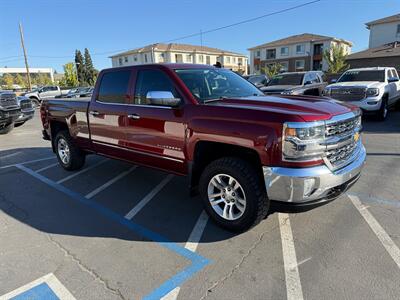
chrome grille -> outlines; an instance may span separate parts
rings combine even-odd
[[[342,101],[358,101],[363,100],[366,96],[366,90],[367,89],[363,88],[347,87],[349,88],[332,88],[330,92],[330,97],[337,100]]]
[[[14,106],[18,106],[17,99],[15,94],[0,94],[0,105],[5,108],[13,107]]]
[[[30,100],[21,100],[20,102],[20,106],[21,110],[31,109],[32,107],[32,101]]]
[[[326,154],[327,158],[334,168],[340,166],[350,158],[355,150],[357,149],[358,143],[354,141],[346,145],[336,149],[327,151]]]
[[[332,123],[328,123],[326,126],[325,132],[325,136],[328,137],[346,134],[354,131],[354,129],[360,126],[360,121],[359,117],[355,117],[355,118],[348,119],[343,121]]]

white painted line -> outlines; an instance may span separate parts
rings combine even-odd
[[[18,164],[22,165],[27,164],[43,161],[52,159],[56,159],[56,157],[54,156],[50,157],[48,157],[40,159],[33,160],[27,161],[20,163],[12,164],[4,166],[1,166],[0,169],[2,169],[16,166]]]
[[[13,153],[0,157],[2,159],[3,159],[19,155],[21,152],[16,152],[14,153]]]
[[[278,213],[278,216],[280,229],[282,244],[282,248],[284,263],[285,274],[287,294],[287,300],[302,300],[303,296],[299,273],[298,266],[292,232],[289,217],[289,215],[284,213]]]
[[[354,205],[368,224],[377,237],[400,269],[400,250],[387,233],[372,215],[368,210],[367,207],[363,205],[358,197],[353,195],[348,195],[348,196]]]
[[[126,171],[121,173],[112,179],[102,185],[86,195],[85,197],[89,199],[93,197],[102,191],[107,188],[114,183],[130,173],[137,168],[137,166],[133,166]]]
[[[57,296],[61,300],[77,300],[73,296],[61,283],[55,276],[54,274],[50,273],[36,280],[21,287],[2,296],[0,296],[0,300],[7,300],[14,297],[19,295],[43,283],[47,284]]]
[[[207,224],[209,218],[206,212],[203,210],[198,219],[189,237],[188,241],[185,245],[185,248],[193,252],[195,252],[197,248],[199,242],[203,234],[205,228]],[[165,300],[176,300],[178,296],[180,291],[180,287],[177,287],[160,299]]]
[[[37,173],[39,173],[46,170],[58,165],[59,165],[58,161],[57,163],[51,164],[47,166],[40,169],[36,170]]]
[[[167,176],[151,191],[130,211],[125,215],[125,218],[131,220],[147,203],[164,187],[173,177],[174,176],[171,174]]]
[[[81,171],[76,172],[71,175],[68,176],[56,182],[59,184],[69,180],[96,167],[106,162],[109,159],[104,159],[91,166],[81,170]]]

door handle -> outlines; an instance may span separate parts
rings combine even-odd
[[[97,111],[90,111],[89,114],[91,114],[93,116],[98,116],[100,113]]]
[[[129,119],[138,120],[140,119],[140,116],[137,114],[128,114],[127,116]]]

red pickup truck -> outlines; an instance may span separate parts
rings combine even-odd
[[[68,100],[56,99],[43,101],[41,108],[44,138],[50,141],[61,166],[67,170],[76,170],[84,166],[86,154],[93,153],[167,171],[179,175],[189,175],[191,191],[198,191],[211,218],[219,225],[234,231],[243,231],[260,222],[267,214],[271,199],[295,205],[308,205],[335,199],[358,179],[366,157],[366,152],[360,138],[361,116],[358,108],[339,104],[328,98],[283,95],[267,96],[240,76],[228,70],[202,65],[180,64],[156,64],[107,69],[100,73],[91,99]]]

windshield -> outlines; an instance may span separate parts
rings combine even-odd
[[[258,83],[262,83],[265,79],[265,77],[263,76],[249,76],[251,77],[247,78],[247,80],[254,84]]]
[[[245,79],[231,71],[224,69],[179,69],[175,71],[180,78],[198,101],[202,103],[208,100],[215,99],[219,99],[223,97],[229,98],[234,97],[263,96],[263,93]]]
[[[337,82],[344,82],[365,81],[375,81],[384,82],[385,80],[385,76],[384,71],[347,71],[341,76]]]
[[[268,86],[281,85],[301,85],[302,83],[304,74],[280,74],[282,75],[277,75],[275,76],[269,81]]]

